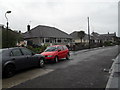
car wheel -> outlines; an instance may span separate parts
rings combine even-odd
[[[44,59],[42,57],[39,61],[39,63],[38,67],[42,67],[40,68],[44,67]]]
[[[8,78],[14,76],[15,74],[15,66],[13,65],[7,65],[4,70],[3,75]]]
[[[70,58],[70,54],[67,54],[66,59],[69,60]]]
[[[58,58],[57,55],[54,59],[54,62],[57,63],[58,62]]]

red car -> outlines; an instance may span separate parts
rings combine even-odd
[[[40,54],[44,55],[46,60],[51,60],[55,62],[58,62],[59,59],[66,58],[68,60],[70,56],[68,48],[64,45],[53,45],[55,46],[51,46],[47,47],[45,51]]]

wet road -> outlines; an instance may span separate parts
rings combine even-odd
[[[32,76],[30,76],[30,78],[22,82],[16,86],[12,85],[15,86],[12,88],[105,88],[107,81],[109,77],[109,73],[108,72],[104,72],[104,69],[108,69],[111,67],[112,63],[112,59],[114,59],[118,53],[118,47],[116,46],[112,47],[102,48],[97,49],[85,50],[73,53],[73,52],[70,60],[64,60],[64,59],[57,63],[55,64],[49,63],[41,70],[50,70],[50,72],[44,74],[39,76],[38,74],[36,77]],[[2,86],[5,86],[5,82],[4,85]],[[5,81],[4,79],[3,81]],[[33,77],[35,78],[32,78]]]

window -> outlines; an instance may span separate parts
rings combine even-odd
[[[66,38],[64,41],[65,42],[67,42]]]
[[[50,42],[50,40],[48,39],[46,39],[45,42]]]
[[[66,50],[68,48],[65,46],[63,46],[64,50]]]
[[[57,42],[61,43],[59,42],[61,42],[60,38]]]
[[[30,41],[27,41],[27,45],[33,45],[33,41],[32,40],[28,40]]]
[[[32,52],[29,50],[25,48],[23,48],[21,49],[24,55],[32,55]]]
[[[57,41],[55,38],[54,42],[56,43]]]
[[[52,43],[52,39],[50,39],[50,43]]]
[[[46,47],[48,48],[44,51],[47,52],[57,51],[57,48],[55,47]]]
[[[14,56],[21,56],[22,54],[20,50],[21,49],[16,49],[12,50],[11,54]]]
[[[59,46],[58,49],[63,50],[63,47],[61,46]]]
[[[10,56],[14,56],[12,50],[10,53]]]

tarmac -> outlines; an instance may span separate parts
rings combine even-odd
[[[109,79],[107,83],[106,88],[105,90],[120,90],[120,52],[117,57],[114,59],[113,58],[113,63],[109,71],[110,74]],[[70,54],[76,54],[80,52],[81,51],[76,51],[78,52],[73,52]],[[85,50],[81,50],[84,52],[88,51],[89,50],[93,50],[91,49],[87,49]],[[97,49],[102,48],[104,47],[100,47],[98,48],[94,48],[92,49]],[[119,50],[118,49],[118,51],[119,51]]]
[[[113,63],[110,70],[109,69],[110,76],[108,82],[106,86],[106,90],[112,90],[110,89],[120,90],[120,83],[119,85],[120,81],[120,53],[114,60],[113,58]]]
[[[107,83],[106,88],[105,90],[120,90],[120,84],[119,86],[120,80],[120,53],[114,60],[113,58],[113,63],[109,71],[110,74],[109,79]],[[76,52],[74,51],[70,52],[70,54],[76,55],[76,54],[89,51],[89,50],[93,50],[91,49],[87,49],[85,50],[81,50]],[[100,49],[98,48],[93,48],[96,49]],[[102,46],[101,48],[103,48]]]
[[[97,48],[95,50],[89,49],[87,53],[87,50],[83,50],[72,52],[70,53],[73,53],[73,57],[70,58],[73,59],[73,60],[62,62],[48,66],[45,68],[54,69],[56,70],[51,73],[47,74],[36,78],[25,82],[20,84],[13,87],[11,88],[72,88],[70,89],[75,88],[81,89],[84,88],[88,89],[90,88],[93,90],[98,90],[100,89],[105,90],[106,86],[107,83],[110,75],[109,72],[106,72],[104,72],[104,69],[108,69],[108,71],[109,71],[110,67],[111,67],[113,62],[112,59],[116,58],[116,55],[118,55],[117,48],[117,47],[112,48],[110,47],[106,48],[96,50]],[[84,52],[86,53],[83,53]]]

